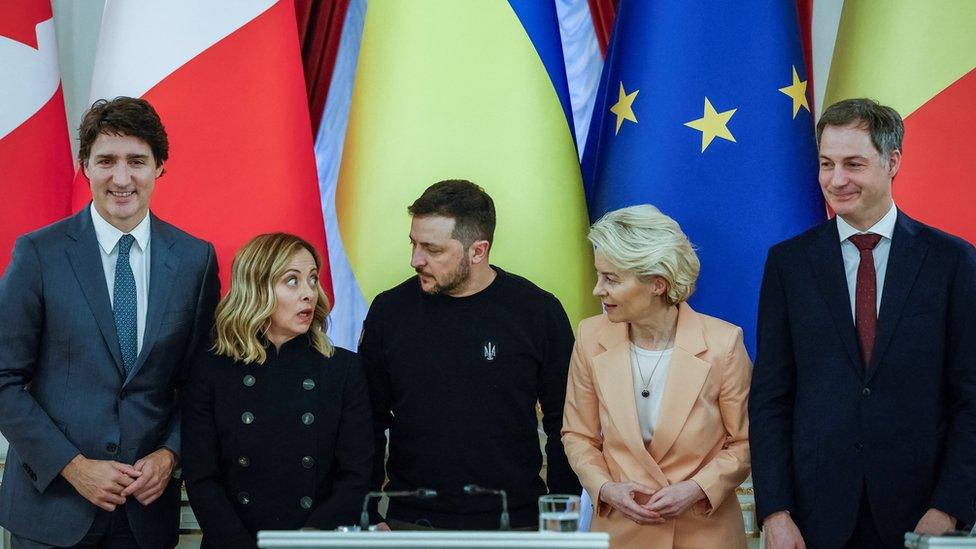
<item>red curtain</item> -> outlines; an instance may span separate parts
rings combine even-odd
[[[814,94],[814,86],[818,84],[813,80],[812,51],[812,20],[813,0],[796,0],[798,20],[805,62],[806,74],[806,78],[809,83],[807,89],[808,102],[811,107],[815,105]]]
[[[296,17],[298,26],[312,131],[317,133],[321,120],[335,63],[349,0],[295,0]]]
[[[597,40],[601,50],[601,54],[605,57],[613,27],[618,0],[588,0],[592,19]]]

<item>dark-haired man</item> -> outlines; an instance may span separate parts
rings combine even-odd
[[[0,524],[12,533],[13,548],[70,547],[157,548],[177,545],[181,483],[170,480],[179,460],[180,438],[175,390],[186,375],[187,364],[197,345],[206,342],[219,293],[214,248],[150,214],[149,201],[168,155],[168,139],[158,114],[146,100],[123,97],[95,102],[83,118],[79,131],[79,161],[91,187],[92,202],[75,215],[18,238],[0,289],[0,430],[10,443],[0,496]]]
[[[767,548],[847,548],[866,549],[902,547],[905,531],[937,535],[973,519],[976,490],[976,336],[976,251],[965,241],[915,221],[896,208],[892,199],[892,181],[900,168],[904,124],[895,110],[867,99],[848,99],[828,107],[817,125],[822,192],[837,217],[770,249],[759,303],[758,348],[750,397],[750,440],[758,516],[763,520]]]
[[[537,519],[537,497],[547,492],[539,473],[542,462],[539,446],[536,401],[542,405],[546,444],[548,491],[560,493],[579,493],[580,486],[567,461],[559,437],[573,335],[560,301],[527,280],[488,263],[495,224],[495,210],[491,197],[470,181],[450,180],[433,184],[410,206],[413,277],[376,297],[365,320],[360,352],[367,371],[374,414],[374,431],[378,450],[386,446],[385,430],[389,429],[389,459],[384,470],[384,451],[375,452],[373,487],[379,490],[388,475],[387,490],[410,490],[422,487],[438,490],[434,499],[391,499],[385,521],[394,529],[432,528],[485,530],[499,528],[499,497],[465,495],[462,488],[468,484],[507,491],[512,528],[534,527]]]

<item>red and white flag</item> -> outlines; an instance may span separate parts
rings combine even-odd
[[[73,169],[59,69],[57,47],[50,0],[4,0],[0,5],[0,194],[3,198],[0,202],[0,274],[6,268],[16,236],[65,217],[69,212]]]
[[[136,0],[107,0],[104,11],[93,76],[91,99],[110,98],[122,95],[145,98],[158,110],[170,140],[170,157],[163,176],[157,181],[151,206],[154,213],[194,235],[215,243],[224,291],[228,288],[231,263],[235,252],[256,234],[278,231],[294,233],[313,243],[324,259],[320,277],[331,300],[332,293],[327,250],[293,0],[169,0],[161,3]],[[73,206],[77,210],[91,199],[87,181],[80,171],[76,178]]]

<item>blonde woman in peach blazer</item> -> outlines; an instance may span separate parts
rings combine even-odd
[[[562,438],[568,460],[596,505],[590,530],[610,532],[612,548],[747,548],[741,511],[734,491],[750,472],[747,408],[751,366],[739,327],[695,311],[684,302],[693,292],[700,264],[692,246],[675,221],[647,204],[608,213],[590,228],[598,280],[593,293],[602,300],[606,313],[581,321],[569,373]]]

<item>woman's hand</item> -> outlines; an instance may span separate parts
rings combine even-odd
[[[625,482],[621,483],[607,482],[601,488],[599,494],[599,500],[609,505],[631,520],[639,524],[658,524],[664,522],[659,513],[642,507],[637,501],[638,495],[642,495],[641,499],[645,499],[655,494],[654,489],[642,484],[634,482]]]
[[[689,509],[692,505],[707,497],[698,483],[692,480],[686,480],[663,488],[654,493],[643,507],[658,514],[665,519],[675,518]]]

